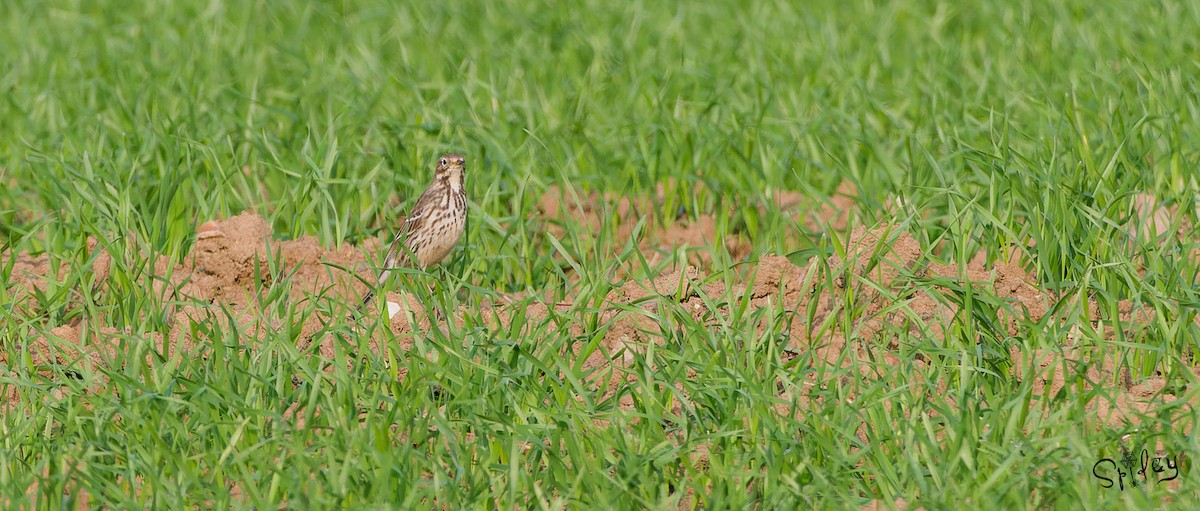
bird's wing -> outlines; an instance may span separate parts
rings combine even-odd
[[[426,220],[429,205],[433,200],[434,195],[427,190],[418,199],[410,211],[410,213],[398,230],[392,242],[387,256],[384,261],[383,273],[392,268],[403,267],[409,265],[410,251],[405,244],[409,233],[420,231]]]
[[[392,241],[382,269],[385,272],[390,269],[405,266],[410,258],[407,247],[403,244],[409,232],[413,232],[417,226],[423,220],[418,216],[413,215],[408,217],[400,227]]]

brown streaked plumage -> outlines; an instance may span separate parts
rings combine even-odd
[[[392,269],[406,267],[425,269],[441,263],[449,255],[460,239],[465,229],[467,213],[465,186],[465,158],[459,154],[449,153],[439,158],[432,182],[417,200],[394,238],[375,285],[383,285]],[[360,309],[372,300],[376,292],[372,288],[364,297]]]

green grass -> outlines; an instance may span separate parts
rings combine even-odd
[[[1151,445],[1195,459],[1197,413],[1187,404],[1153,408],[1134,425],[1111,427],[1089,408],[1119,388],[1118,382],[1072,383],[1058,396],[1031,398],[1032,383],[988,354],[1019,348],[1014,364],[1037,367],[1030,354],[1064,344],[1073,325],[1083,328],[1080,345],[1129,363],[1135,382],[1161,372],[1186,403],[1196,396],[1196,214],[1200,167],[1199,8],[1195,2],[884,1],[548,2],[147,2],[17,0],[0,6],[0,248],[48,255],[55,269],[36,315],[19,309],[10,285],[0,295],[0,344],[7,355],[0,388],[20,396],[0,417],[0,503],[41,509],[74,506],[81,493],[110,508],[254,507],[675,508],[688,491],[710,508],[857,508],[874,499],[926,507],[1116,509],[1198,505],[1200,475],[1187,471],[1178,489],[1105,490],[1090,471],[1124,445]],[[756,323],[785,321],[790,305],[741,309],[704,326],[670,298],[653,298],[661,341],[633,357],[632,379],[611,396],[593,387],[569,346],[601,338],[608,327],[597,310],[612,285],[608,269],[637,255],[614,245],[611,224],[598,233],[567,223],[563,237],[550,239],[535,218],[537,200],[549,186],[645,198],[672,179],[664,220],[682,203],[689,215],[718,213],[720,235],[748,237],[754,253],[825,260],[846,233],[811,233],[769,204],[771,192],[790,189],[823,198],[844,178],[858,185],[861,223],[885,222],[917,239],[934,259],[956,263],[1035,242],[1025,260],[1047,290],[1097,302],[1109,327],[1122,299],[1157,308],[1155,323],[1110,337],[1085,326],[1080,300],[1064,301],[1057,320],[1023,324],[1011,338],[990,324],[998,299],[976,286],[945,298],[963,304],[945,339],[892,330],[829,366],[807,353],[785,363],[786,333],[759,335]],[[413,353],[370,354],[344,323],[329,327],[342,341],[337,361],[300,349],[291,327],[259,339],[209,321],[213,343],[197,354],[153,356],[152,336],[168,331],[165,303],[145,279],[147,256],[187,257],[199,222],[252,209],[268,219],[281,239],[313,234],[327,246],[384,237],[427,180],[433,159],[447,149],[468,154],[471,215],[465,246],[446,270],[450,285],[419,297],[446,308],[467,307],[465,324],[418,338]],[[76,367],[77,380],[24,363],[27,343],[59,325],[83,319],[89,336],[116,329],[122,347],[106,367]],[[571,310],[509,329],[488,329],[482,302],[502,293],[547,291],[556,299],[575,298]],[[1179,208],[1190,229],[1178,240],[1130,245],[1124,226],[1141,191]],[[106,293],[93,292],[86,238],[95,236],[115,258]],[[263,314],[297,323],[315,311],[275,291]],[[711,279],[721,283],[746,265],[718,255]],[[838,323],[851,324],[861,305],[848,295]],[[888,197],[904,198],[898,216],[882,208]],[[783,401],[778,386],[808,400]]]

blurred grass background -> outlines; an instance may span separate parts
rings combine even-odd
[[[149,253],[185,258],[200,222],[252,209],[268,219],[281,239],[313,234],[327,246],[389,235],[395,218],[427,183],[435,155],[451,149],[468,155],[472,219],[466,246],[449,271],[481,289],[509,292],[564,287],[560,254],[533,222],[536,198],[551,185],[648,198],[658,183],[676,180],[667,193],[695,214],[734,211],[718,234],[748,236],[755,253],[812,254],[822,250],[821,233],[806,233],[799,247],[786,240],[800,228],[771,204],[771,193],[793,189],[820,198],[848,179],[860,190],[858,214],[879,219],[887,197],[903,198],[907,216],[892,220],[950,261],[1034,242],[1029,267],[1049,290],[1149,304],[1165,311],[1138,377],[1191,360],[1195,339],[1195,235],[1200,7],[1196,2],[878,1],[549,2],[213,1],[146,2],[18,0],[0,4],[0,248],[40,253],[71,269],[43,317],[18,317],[6,298],[2,343],[15,354],[26,337],[84,313],[141,336],[157,302],[132,283],[138,268],[116,268],[118,291],[81,312],[69,310],[70,282],[88,282],[81,248],[90,235],[110,243],[118,261],[132,260],[114,240],[130,237]],[[713,438],[734,438],[699,477],[658,429],[603,430],[577,424],[586,414],[569,401],[543,419],[562,451],[531,461],[512,446],[546,433],[503,417],[462,416],[438,425],[446,435],[502,430],[473,466],[454,442],[429,449],[373,450],[387,426],[332,425],[330,437],[306,431],[276,441],[259,405],[325,399],[334,410],[358,410],[380,399],[394,404],[386,423],[437,421],[398,404],[428,401],[420,386],[344,378],[338,391],[317,385],[289,393],[273,375],[304,361],[282,336],[235,371],[214,372],[211,359],[114,379],[112,401],[83,408],[79,394],[47,409],[32,393],[4,418],[3,495],[19,496],[50,466],[42,504],[69,505],[60,492],[72,476],[117,507],[169,507],[199,503],[347,507],[392,501],[426,505],[673,507],[685,486],[714,507],[741,507],[761,498],[773,506],[851,507],[902,495],[927,507],[1073,507],[1080,500],[1095,508],[1163,505],[1162,495],[1102,491],[1088,471],[1098,445],[1124,433],[1075,429],[1084,409],[1067,406],[1026,441],[1034,457],[1011,457],[1016,437],[936,441],[904,428],[882,452],[849,449],[840,433],[857,419],[888,430],[899,415],[835,402],[799,421],[767,419],[776,373],[741,359],[743,372],[712,374],[688,385],[728,388],[702,430]],[[1182,237],[1130,246],[1125,228],[1135,194],[1145,192],[1180,210]],[[542,393],[524,385],[499,398],[465,377],[457,395],[479,412],[506,398],[534,407]],[[608,262],[591,250],[596,235],[576,228],[561,241],[568,250],[589,255],[596,276]],[[117,430],[121,445],[146,443],[139,457],[119,452],[101,425],[116,413],[128,417]],[[1195,441],[1168,423],[1152,428],[1174,448],[1196,453]],[[981,425],[965,411],[937,426],[969,436]],[[662,369],[663,388],[648,380],[631,386],[659,397],[682,377]],[[1032,329],[1026,345],[1047,347],[1062,340]],[[162,392],[176,376],[190,382],[186,398]],[[232,502],[219,488],[232,479],[248,494]],[[13,366],[12,385],[47,385]],[[1172,503],[1195,502],[1193,476],[1183,492]],[[137,497],[126,493],[136,476],[145,481]],[[909,380],[908,369],[896,369],[896,386]],[[548,326],[542,341],[566,335]],[[1169,371],[1185,385],[1193,373]],[[68,458],[86,467],[71,473]]]

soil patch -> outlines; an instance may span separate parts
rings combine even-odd
[[[670,336],[655,318],[664,299],[681,305],[698,323],[716,326],[739,303],[785,316],[785,320],[759,322],[759,331],[783,336],[785,357],[809,356],[815,363],[849,366],[852,352],[861,360],[876,359],[898,365],[903,355],[923,365],[929,355],[919,346],[899,346],[897,338],[926,339],[933,343],[1003,341],[1044,320],[1061,298],[1041,290],[1013,252],[997,263],[978,256],[964,267],[931,261],[914,238],[899,228],[884,225],[842,233],[836,255],[799,264],[779,255],[766,255],[732,274],[733,290],[725,289],[726,277],[711,270],[711,250],[689,251],[688,264],[647,278],[620,281],[599,305],[512,296],[485,305],[486,327],[512,329],[514,321],[526,335],[539,325],[565,324],[576,342],[570,348],[594,374],[593,383],[611,393],[635,376],[623,370],[641,350]],[[170,332],[153,338],[161,357],[204,356],[206,344],[235,330],[246,349],[253,349],[253,340],[288,327],[297,333],[297,345],[332,359],[335,341],[319,332],[360,297],[373,277],[373,266],[364,255],[378,251],[374,241],[364,246],[321,247],[312,237],[282,242],[273,240],[267,222],[252,213],[199,225],[193,249],[180,263],[158,258],[148,278],[169,308]],[[717,219],[711,214],[650,215],[666,203],[662,186],[656,198],[643,200],[592,194],[572,201],[553,188],[538,203],[550,235],[565,235],[558,221],[576,222],[597,233],[613,214],[616,240],[630,240],[639,219],[646,219],[646,231],[636,243],[652,260],[680,247],[723,247],[735,261],[749,254],[749,241],[739,234],[717,240]],[[32,334],[25,350],[36,367],[100,368],[112,362],[122,336],[95,318]],[[1042,350],[1029,355],[1009,349],[1014,369],[1035,355],[1037,370],[1015,377],[1040,379],[1033,393],[1050,400],[1079,377],[1098,387],[1120,379],[1120,367],[1107,358],[1094,359],[1067,336],[1063,350]],[[1104,333],[1135,332],[1154,321],[1158,311],[1129,302],[1119,302],[1115,318],[1097,303],[1089,301],[1060,307],[1047,324],[1078,324]],[[1170,389],[1161,377],[1118,386],[1114,399],[1087,405],[1111,423],[1134,420],[1156,403],[1177,399],[1185,389]],[[35,298],[55,269],[46,255],[4,254],[0,262],[13,265],[11,289],[25,298],[22,312],[35,315],[40,307]],[[391,335],[403,350],[411,349],[413,334],[433,327],[421,304],[407,294],[392,293]],[[836,197],[805,218],[818,228],[845,227],[856,190],[844,183]],[[88,245],[94,280],[82,284],[105,290],[112,260],[93,240]],[[301,318],[283,317],[261,305],[271,293],[284,293],[297,309],[312,310]],[[960,312],[963,301],[996,297],[985,304],[996,312],[993,318],[966,318]],[[805,198],[779,193],[775,205],[786,211],[807,204]],[[1154,227],[1146,235],[1164,236],[1158,210],[1141,202]],[[582,308],[599,309],[591,327],[580,319]],[[451,311],[445,320],[461,323],[464,311]],[[381,331],[369,346],[378,352],[385,338]],[[602,333],[599,347],[584,341]],[[7,367],[22,365],[21,361],[0,360]],[[963,340],[964,332],[975,332],[976,338]],[[811,380],[812,387],[832,384]],[[56,270],[60,281],[66,268]]]

